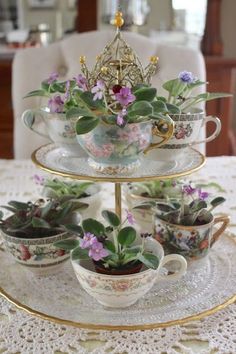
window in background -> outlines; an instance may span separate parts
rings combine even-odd
[[[201,37],[204,32],[206,13],[207,4],[207,0],[199,0],[195,1],[185,0],[172,0],[172,4],[174,15],[174,30],[180,30],[191,34],[195,34]]]

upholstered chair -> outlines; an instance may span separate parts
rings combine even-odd
[[[39,107],[43,104],[40,98],[22,99],[29,91],[39,88],[42,80],[48,77],[51,72],[58,72],[60,75],[60,79],[65,80],[77,75],[80,71],[79,56],[86,55],[88,67],[94,66],[96,55],[102,51],[105,45],[113,39],[114,35],[114,31],[96,31],[85,33],[72,35],[47,47],[25,49],[18,52],[15,56],[13,64],[13,88],[14,124],[14,155],[16,159],[29,158],[33,150],[43,144],[47,143],[47,141],[24,127],[20,119],[22,114],[26,109]],[[205,66],[202,54],[198,51],[189,48],[168,46],[163,44],[159,46],[154,40],[135,33],[128,32],[124,32],[124,37],[137,53],[145,66],[148,62],[150,56],[157,55],[159,58],[159,69],[152,82],[153,86],[158,87],[158,93],[162,94],[161,86],[164,81],[176,77],[179,72],[185,70],[192,71],[196,77],[205,81]],[[205,87],[199,87],[199,92],[203,91]]]

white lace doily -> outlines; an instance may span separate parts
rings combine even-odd
[[[143,331],[112,331],[90,331],[48,322],[32,316],[23,311],[18,309],[2,298],[0,298],[0,350],[7,354],[17,353],[26,354],[53,354],[57,353],[82,354],[88,353],[97,354],[111,353],[116,354],[126,353],[137,354],[161,354],[165,353],[170,354],[186,353],[193,354],[210,354],[214,353],[225,354],[236,354],[236,303],[214,314],[199,321],[182,326],[173,326],[167,328]],[[32,179],[35,169],[30,161],[0,161],[0,205],[5,204],[9,199],[27,200],[40,194],[40,187],[35,185]],[[236,227],[236,192],[235,188],[236,174],[236,157],[222,157],[220,158],[209,158],[205,167],[194,178],[200,178],[207,181],[211,180],[220,184],[228,192],[222,193],[228,200],[218,211],[222,211],[231,215],[232,221],[231,231]],[[111,194],[113,187],[107,183],[104,187],[104,203],[103,207],[110,208],[114,206]],[[39,170],[37,174],[43,174]]]

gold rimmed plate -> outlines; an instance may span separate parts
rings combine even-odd
[[[132,175],[112,175],[100,174],[94,171],[87,163],[87,157],[70,155],[65,149],[55,144],[48,144],[37,149],[32,155],[32,161],[40,168],[48,172],[62,176],[77,179],[98,181],[119,182],[123,182],[140,181],[156,179],[175,178],[187,175],[197,171],[205,164],[205,157],[198,151],[189,147],[182,157],[175,161],[166,161],[158,160],[154,151],[142,158],[141,165]]]
[[[236,241],[224,234],[219,241],[215,244],[208,257],[201,260],[189,263],[187,274],[181,279],[175,282],[166,281],[158,282],[149,293],[139,300],[136,304],[125,309],[119,309],[107,308],[99,304],[80,287],[69,261],[58,274],[39,278],[30,273],[27,268],[16,264],[7,252],[1,251],[1,270],[0,274],[1,294],[18,307],[36,316],[62,324],[91,329],[126,330],[149,329],[183,324],[187,322],[200,319],[217,311],[236,301],[236,279],[235,275],[236,263]]]

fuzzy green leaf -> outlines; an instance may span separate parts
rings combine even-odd
[[[129,227],[125,227],[119,231],[117,238],[119,243],[123,246],[128,246],[132,244],[135,241],[136,237],[136,231],[133,227],[127,226]]]
[[[35,90],[30,92],[25,96],[24,97],[24,98],[35,97],[33,96],[45,97],[49,97],[49,94],[44,90]]]
[[[181,112],[181,111],[178,106],[168,103],[166,103],[166,106],[169,114],[180,114]]]
[[[90,258],[88,254],[88,250],[86,249],[81,249],[79,246],[74,249],[73,250],[71,254],[72,261],[73,260],[89,260]]]
[[[8,204],[18,210],[27,210],[28,208],[28,203],[26,203],[15,201],[10,201]]]
[[[89,132],[95,128],[99,123],[99,118],[90,116],[84,116],[80,118],[79,118],[77,122],[76,123],[76,131],[78,135],[85,134]]]
[[[128,116],[132,117],[137,116],[148,116],[152,114],[153,112],[153,108],[152,106],[149,102],[145,101],[139,101],[131,105],[128,114]]]
[[[81,226],[73,224],[66,224],[65,226],[66,230],[72,233],[76,234],[80,237],[83,237],[83,231]]]
[[[32,220],[32,226],[36,228],[49,228],[51,227],[49,223],[46,221],[37,217],[33,217]]]
[[[157,269],[159,265],[159,261],[158,257],[153,254],[149,253],[145,253],[138,255],[139,262],[140,261],[149,268],[153,269]]]
[[[95,235],[96,236],[101,236],[105,235],[105,228],[103,224],[96,220],[91,218],[89,218],[82,221],[82,227],[85,232],[89,232]]]
[[[187,83],[185,83],[182,81],[178,79],[172,79],[174,80],[170,80],[164,83],[162,87],[166,90],[172,95],[170,96],[174,96],[176,97],[180,95],[185,89],[187,87]]]
[[[168,111],[166,110],[168,110],[166,105],[165,102],[161,101],[163,100],[157,100],[159,101],[155,101],[150,104],[152,105],[154,114],[159,113],[164,113]]]
[[[110,251],[112,253],[116,253],[116,250],[114,245],[112,241],[109,240],[105,240],[104,244],[106,249]]]
[[[102,215],[104,218],[111,226],[116,227],[120,225],[120,220],[118,216],[114,213],[108,210],[103,210],[102,213]]]
[[[53,245],[57,248],[65,250],[72,250],[79,246],[80,242],[79,240],[73,239],[67,239],[65,240],[61,240],[54,243]]]
[[[156,96],[156,92],[158,91],[154,88],[148,87],[142,87],[134,92],[134,94],[136,97],[136,101],[147,101],[151,102]]]
[[[88,109],[84,108],[77,107],[73,107],[69,109],[66,113],[66,118],[71,119],[69,118],[74,118],[79,117],[77,118],[84,116],[89,116],[91,113]]]
[[[223,197],[217,197],[213,199],[210,204],[215,208],[217,206],[223,203],[223,201],[224,203],[226,199]]]

